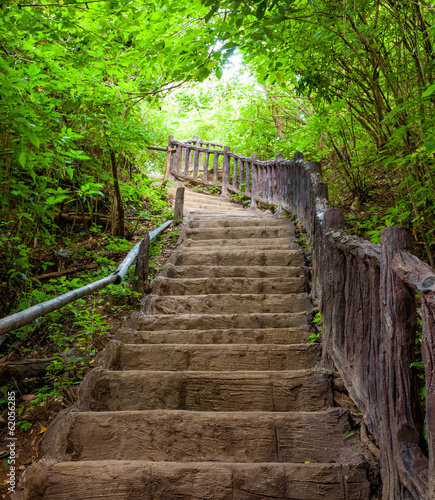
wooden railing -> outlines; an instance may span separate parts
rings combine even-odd
[[[323,367],[338,369],[351,396],[358,405],[367,426],[375,437],[379,446],[384,500],[421,499],[435,499],[435,271],[412,254],[413,241],[408,229],[402,226],[382,229],[381,244],[377,245],[348,234],[344,231],[344,215],[339,209],[328,209],[328,187],[322,180],[321,166],[317,163],[304,161],[302,153],[296,153],[293,160],[284,160],[281,154],[272,161],[260,161],[256,155],[246,157],[231,153],[229,147],[202,145],[188,141],[176,141],[170,138],[170,144],[176,148],[170,159],[170,171],[173,177],[201,184],[221,186],[224,198],[230,192],[240,193],[251,199],[251,209],[255,210],[259,202],[276,206],[278,214],[283,210],[295,214],[306,228],[314,256],[312,295],[319,303],[323,324]],[[423,423],[424,410],[419,395],[416,370],[410,366],[415,359],[417,312],[416,293],[421,303],[422,331],[421,349],[425,367],[426,417]],[[427,436],[427,448],[423,436],[423,427]]]

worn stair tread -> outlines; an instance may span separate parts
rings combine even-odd
[[[137,312],[132,314],[126,327],[138,330],[147,330],[151,331],[162,330],[188,330],[195,329],[199,330],[218,329],[228,329],[235,328],[244,329],[304,327],[309,326],[308,313],[306,312],[289,314],[285,313],[248,313],[226,314],[160,314],[154,315]]]
[[[300,412],[296,413],[266,412],[214,412],[164,411],[66,412],[59,414],[51,427],[45,432],[41,447],[45,457],[55,457],[60,461],[101,460],[140,460],[185,462],[198,461],[242,462],[279,462],[302,463],[306,461],[321,463],[332,461],[349,464],[356,464],[366,461],[361,452],[358,434],[346,438],[352,431],[347,410],[335,408],[324,412]]]
[[[176,371],[248,371],[286,370],[312,368],[319,361],[321,352],[320,345],[306,343],[289,345],[265,344],[260,345],[242,344],[235,345],[231,344],[147,344],[143,345],[133,344],[122,345],[118,342],[112,341],[104,352],[104,356],[98,366],[112,370],[153,370]]]
[[[224,248],[229,249],[242,247],[252,249],[258,248],[265,249],[286,249],[297,250],[301,248],[295,243],[294,243],[290,237],[284,237],[282,238],[247,238],[239,239],[235,238],[221,239],[200,239],[194,240],[190,238],[184,239],[183,243],[183,249],[200,252],[206,249]]]
[[[107,461],[60,462],[36,463],[31,466],[25,479],[27,487],[26,493],[15,500],[110,500],[180,500],[256,500],[269,498],[279,500],[370,500],[370,486],[365,465],[346,465],[334,463],[316,464],[264,463],[247,464],[243,463],[197,462],[185,463],[137,461]]]
[[[269,227],[273,226],[286,227],[290,225],[288,221],[274,218],[256,218],[250,217],[241,212],[241,217],[226,217],[223,219],[218,216],[208,219],[201,218],[189,220],[186,225],[189,228],[206,228],[221,227],[225,228],[232,227]]]
[[[256,239],[261,239],[272,240],[276,238],[280,239],[285,238],[290,238],[295,236],[295,232],[294,227],[290,226],[266,227],[248,227],[245,225],[244,227],[228,228],[211,228],[191,229],[187,228],[183,230],[182,235],[185,240],[191,239],[192,241],[215,240],[224,240],[233,239],[237,240]]]
[[[221,294],[225,293],[234,294],[287,294],[302,293],[306,291],[306,279],[302,272],[300,277],[289,278],[285,277],[267,278],[255,278],[233,277],[213,278],[209,277],[205,278],[170,278],[159,276],[152,281],[151,289],[153,294],[160,295],[187,295],[210,294]]]
[[[150,314],[182,314],[191,312],[212,314],[223,313],[296,313],[310,310],[312,306],[307,294],[305,293],[283,294],[243,294],[237,293],[231,294],[222,294],[184,295],[148,295],[146,300],[145,311]]]
[[[181,372],[136,370],[126,371],[114,371],[96,368],[86,376],[79,389],[80,404],[85,408],[95,411],[173,409],[199,411],[317,411],[326,409],[332,405],[332,392],[328,373],[320,370],[262,371],[187,371]]]
[[[202,330],[198,329],[184,330],[171,330],[153,331],[125,329],[120,331],[115,337],[124,343],[139,344],[236,344],[243,344],[248,342],[252,345],[263,344],[284,344],[289,345],[304,342],[308,342],[311,331],[307,324],[306,328],[301,327],[277,328],[267,328],[259,329],[255,328],[245,329],[240,328],[224,329],[216,329]]]
[[[286,250],[272,249],[268,250],[254,249],[228,249],[202,250],[197,252],[187,251],[181,248],[173,253],[170,260],[176,266],[196,265],[209,266],[207,265],[222,266],[282,266],[305,266],[305,258],[302,250]]]
[[[190,265],[184,266],[180,265],[166,264],[158,275],[162,277],[179,278],[230,277],[262,278],[297,277],[307,274],[307,268],[303,266],[251,266],[247,265],[237,266],[197,265]]]

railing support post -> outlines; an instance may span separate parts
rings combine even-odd
[[[280,153],[276,153],[276,163],[274,169],[274,174],[273,197],[273,202],[277,204],[277,209],[275,213],[275,218],[280,218],[283,212],[282,205],[281,181],[281,167],[280,163],[283,159],[283,155]]]
[[[176,193],[174,208],[174,221],[179,221],[183,219],[184,196],[185,188],[183,187],[178,187]]]
[[[380,285],[381,315],[382,319],[378,385],[381,441],[383,445],[381,460],[381,472],[383,479],[383,499],[390,500],[409,497],[409,491],[422,490],[421,482],[426,482],[412,467],[415,457],[422,454],[419,446],[421,426],[418,416],[419,403],[416,377],[411,373],[410,364],[415,360],[416,310],[415,298],[413,292],[392,270],[391,263],[395,255],[402,250],[411,251],[413,247],[412,237],[406,226],[387,227],[381,231],[381,242],[382,248]]]
[[[258,159],[258,155],[254,154],[251,158],[251,165],[252,171],[251,169],[252,175],[251,177],[252,181],[251,203],[250,208],[252,210],[257,210],[258,185],[258,174],[256,162]]]
[[[229,175],[230,169],[230,156],[227,154],[231,151],[229,146],[225,146],[223,152],[224,150],[224,155],[222,171],[222,190],[221,197],[228,198]]]
[[[141,240],[138,251],[136,266],[135,271],[135,275],[137,279],[133,286],[133,290],[139,293],[144,294],[148,292],[149,259],[150,249],[150,237],[148,232],[145,237]]]
[[[172,142],[174,138],[171,134],[168,139],[168,144],[166,158],[166,164],[164,176],[163,181],[165,181],[168,177],[170,173],[171,162],[172,152]]]

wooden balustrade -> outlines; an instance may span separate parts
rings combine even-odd
[[[274,161],[260,161],[257,155],[248,158],[232,152],[228,148],[195,139],[181,142],[173,141],[171,147],[176,146],[171,172],[176,177],[208,185],[221,185],[223,197],[230,192],[241,193],[251,200],[251,209],[256,211],[258,203],[276,205],[278,217],[283,210],[296,215],[305,227],[313,253],[313,270],[312,297],[319,302],[323,323],[323,367],[338,369],[351,396],[357,404],[366,423],[379,445],[384,500],[415,499],[435,499],[435,271],[411,254],[412,240],[407,229],[403,227],[385,228],[381,234],[381,244],[377,245],[345,233],[343,212],[328,208],[328,186],[322,180],[320,163],[304,161],[302,153],[295,153],[293,160],[285,160],[279,153]],[[426,402],[426,420],[422,421],[423,410],[418,391],[416,369],[409,367],[415,358],[416,316],[415,292],[420,294],[422,317],[422,354],[425,367]],[[202,166],[197,167],[195,158],[192,166],[189,159],[193,152],[203,153],[204,163],[202,179],[195,179]],[[213,177],[206,173],[213,154]],[[185,155],[184,170],[181,176],[181,148]],[[423,437],[423,426],[427,435],[427,450]]]

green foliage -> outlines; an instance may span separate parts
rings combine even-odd
[[[321,313],[317,312],[314,317],[312,321],[313,327],[314,325],[315,330],[316,331],[309,335],[310,341],[310,343],[317,343],[321,341],[321,337],[322,329],[321,331],[322,324],[322,320]]]

